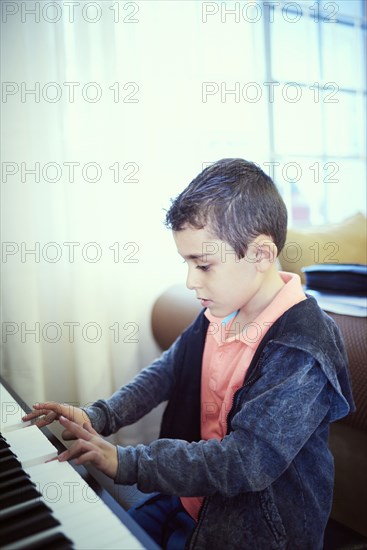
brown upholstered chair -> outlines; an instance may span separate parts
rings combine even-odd
[[[356,550],[367,550],[367,538],[360,539],[340,526],[345,526],[367,537],[367,366],[366,362],[367,350],[367,318],[362,318],[328,313],[338,325],[342,333],[347,350],[356,410],[345,418],[331,425],[330,434],[330,447],[334,457],[335,467],[334,501],[328,533],[330,543],[325,550],[351,549]],[[351,540],[356,540],[353,547]],[[341,545],[344,536],[345,544]]]

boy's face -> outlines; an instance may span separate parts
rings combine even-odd
[[[258,253],[259,247],[256,239],[249,247],[245,257],[241,259],[237,257],[233,248],[226,242],[216,238],[205,228],[199,229],[188,227],[182,230],[173,232],[174,239],[179,253],[184,259],[188,266],[188,274],[186,283],[188,288],[194,290],[203,307],[208,308],[215,317],[222,318],[239,309],[246,313],[250,314],[262,308],[262,299],[259,293],[264,274],[259,271]]]

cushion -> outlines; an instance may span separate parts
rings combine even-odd
[[[301,268],[311,265],[323,263],[348,263],[367,264],[367,247],[366,218],[361,212],[337,224],[331,224],[319,226],[312,226],[298,229],[288,228],[286,243],[279,256],[279,260],[282,270],[296,273],[300,275],[303,283],[305,282],[304,274],[301,272]]]

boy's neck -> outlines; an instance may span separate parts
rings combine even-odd
[[[254,321],[265,309],[273,300],[285,284],[276,266],[274,264],[263,276],[262,281],[256,294],[256,295],[250,303],[240,309],[236,317],[236,321],[238,328],[238,332],[241,332],[246,325]]]

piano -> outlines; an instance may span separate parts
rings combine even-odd
[[[1,412],[0,417],[0,549],[5,550],[118,550],[160,550],[156,544],[98,482],[91,475],[84,466],[77,466],[70,463],[53,460],[66,447],[46,428],[40,429],[29,422],[22,422],[21,417],[30,410],[4,380],[0,379]]]

